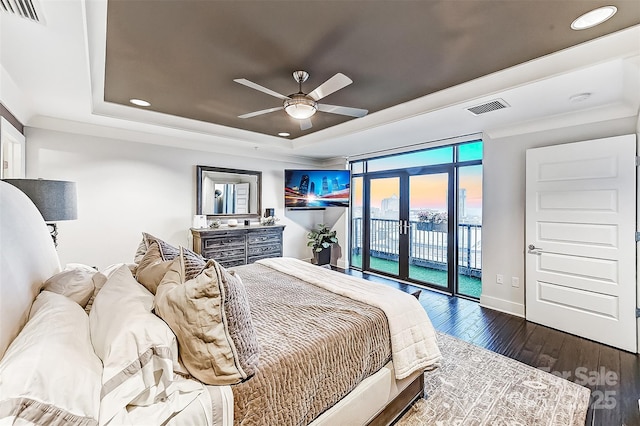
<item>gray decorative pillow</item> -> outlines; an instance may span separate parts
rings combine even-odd
[[[171,262],[182,254],[185,268],[185,273],[183,276],[183,282],[191,279],[200,273],[204,268],[206,264],[206,259],[194,252],[183,247],[177,248],[166,242],[150,234],[142,232],[143,237],[135,255],[136,267],[132,272],[138,282],[144,285],[148,290],[154,294],[159,283],[168,269]]]
[[[187,281],[194,278],[202,272],[205,268],[207,264],[207,260],[200,255],[188,249],[181,247],[181,255],[183,259],[184,281]]]
[[[158,287],[155,300],[155,311],[171,328],[178,339],[181,358],[189,373],[205,384],[216,385],[236,384],[245,380],[255,374],[259,357],[259,346],[252,322],[245,288],[239,276],[224,269],[214,260],[208,260],[203,271],[192,279],[184,282],[185,270],[184,250],[182,255],[174,261]]]
[[[142,235],[142,239],[137,248],[134,257],[134,263],[139,264],[149,249],[152,243],[155,242],[157,243],[161,252],[163,260],[172,260],[176,258],[179,254],[179,249],[156,237],[150,234],[143,232]]]
[[[180,252],[179,248],[176,247],[152,235],[147,233],[143,233],[143,237],[146,241],[147,247],[150,247],[153,242],[157,243],[163,260],[172,260],[179,256]]]

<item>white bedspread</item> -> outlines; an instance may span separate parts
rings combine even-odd
[[[437,344],[435,331],[427,314],[415,297],[406,293],[385,285],[368,281],[355,277],[325,269],[294,258],[270,258],[256,262],[346,297],[375,306],[383,310],[388,320],[391,337],[392,358],[397,379],[402,379],[417,371],[435,368],[441,359],[441,354]]]

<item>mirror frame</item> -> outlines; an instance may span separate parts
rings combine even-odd
[[[262,210],[262,205],[261,201],[262,197],[262,171],[257,171],[223,168],[198,165],[196,167],[196,214],[202,215],[203,204],[202,201],[202,184],[203,174],[206,172],[215,172],[231,174],[248,175],[257,177],[257,212],[248,214],[207,214],[207,218],[260,218]]]

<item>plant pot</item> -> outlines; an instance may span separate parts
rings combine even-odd
[[[416,229],[422,231],[429,231],[433,230],[433,228],[434,224],[431,222],[418,222],[416,225]]]
[[[319,252],[315,252],[315,256],[316,264],[319,265],[323,265],[330,264],[331,258],[331,248],[326,248]]]
[[[446,222],[441,222],[443,223],[434,224],[433,230],[437,232],[447,233],[448,231],[448,223]]]

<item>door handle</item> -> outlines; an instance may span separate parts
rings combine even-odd
[[[543,250],[542,248],[536,247],[532,244],[529,244],[527,248],[528,248],[528,252],[529,254],[533,254],[540,255]]]
[[[410,227],[408,221],[404,220],[399,220],[398,226],[400,235],[408,234]]]

